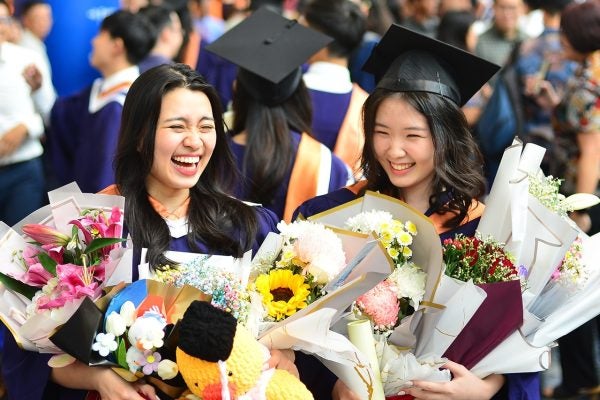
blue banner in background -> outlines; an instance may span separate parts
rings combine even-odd
[[[119,6],[119,0],[48,0],[53,12],[54,25],[46,41],[47,50],[52,69],[53,82],[59,96],[68,95],[81,90],[92,83],[99,74],[89,63],[89,58],[91,51],[91,41],[98,32],[101,23],[104,18],[116,10]]]

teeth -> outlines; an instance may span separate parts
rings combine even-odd
[[[194,164],[199,162],[200,157],[196,156],[197,157],[185,157],[179,156],[177,157],[173,157],[173,160],[179,162],[183,163]]]
[[[406,163],[398,164],[390,163],[392,168],[395,170],[399,170],[399,171],[407,169],[413,166],[415,164],[413,163]]]

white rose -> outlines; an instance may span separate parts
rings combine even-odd
[[[172,379],[177,375],[178,371],[178,367],[176,363],[170,360],[167,359],[159,361],[158,368],[157,372],[160,377],[165,380]]]

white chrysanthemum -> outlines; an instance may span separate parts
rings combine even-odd
[[[150,350],[154,348],[159,348],[163,346],[164,331],[163,330],[165,326],[162,322],[155,318],[142,316],[136,319],[129,329],[128,334],[129,343],[133,346],[139,349]]]
[[[297,258],[303,264],[306,271],[314,276],[316,282],[320,284],[324,284],[328,282],[340,272],[345,267],[345,256],[340,238],[331,230],[326,228],[322,225],[306,221],[299,221],[291,225],[296,224],[298,229],[294,232],[296,238],[293,242],[293,248]]]
[[[419,304],[423,297],[425,292],[426,274],[422,269],[413,263],[409,262],[396,268],[392,274],[388,278],[388,280],[392,281],[397,291],[398,298],[409,298],[412,306],[415,307]]]
[[[106,321],[106,329],[107,333],[110,333],[117,337],[123,335],[126,329],[125,319],[117,312],[113,311],[107,316]]]
[[[165,380],[172,379],[177,375],[178,371],[178,367],[176,363],[168,359],[164,359],[159,362],[157,372],[160,377]]]
[[[132,301],[127,301],[121,306],[120,310],[120,314],[123,319],[126,326],[129,327],[132,325],[136,318],[136,308]]]
[[[95,341],[92,346],[92,350],[96,351],[103,357],[107,357],[109,353],[116,350],[118,346],[115,337],[112,333],[98,333],[96,336]]]
[[[348,219],[345,224],[347,229],[357,232],[367,233],[374,232],[380,235],[381,227],[392,222],[393,216],[389,212],[376,210],[372,210],[359,213],[355,216]]]

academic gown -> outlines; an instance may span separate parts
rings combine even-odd
[[[121,119],[122,103],[118,101],[111,101],[94,113],[89,112],[88,107],[91,91],[90,87],[85,90],[72,96],[58,99],[52,109],[51,116],[51,127],[47,137],[47,143],[50,163],[58,186],[62,186],[71,182],[75,181],[83,192],[95,193],[113,183],[114,175],[112,164],[117,145]]]
[[[344,93],[333,93],[311,89],[309,89],[313,107],[313,116],[312,131],[315,138],[333,151],[336,143],[339,132],[349,106],[352,92]]]
[[[233,97],[233,84],[237,76],[238,70],[238,66],[227,60],[215,54],[210,52],[205,49],[208,44],[204,39],[201,42],[196,70],[205,78],[207,82],[214,86],[221,99],[224,111]]]
[[[46,364],[52,355],[20,350],[10,333],[5,335],[2,369],[5,384],[11,399],[28,400],[83,400],[88,391],[68,389],[57,385],[50,381],[51,368]],[[255,207],[259,228],[252,247],[253,256],[268,233],[276,230],[277,219],[272,212],[261,207]],[[185,236],[178,238],[172,238],[169,249],[175,251],[186,251],[191,252]],[[213,249],[203,242],[196,243],[200,249],[199,253],[219,255],[228,255],[217,249]],[[137,262],[133,263],[132,275],[136,281],[138,274]],[[139,250],[134,249],[134,253],[138,254],[137,260],[139,260]],[[233,234],[239,236],[239,231]]]
[[[337,157],[331,154],[331,162],[329,182],[325,191],[330,192],[339,188],[346,186],[351,176],[348,167]],[[292,174],[292,167],[287,172],[283,182],[275,194],[271,203],[262,205],[275,213],[281,220],[284,216],[284,212],[288,190],[290,186],[290,178]],[[241,172],[242,170],[245,153],[245,146],[236,143],[230,140],[230,144],[233,152],[236,164]],[[234,193],[237,198],[253,201],[248,198],[248,188],[242,181],[236,184]],[[298,132],[290,132],[292,139],[292,143],[294,154],[292,161],[292,166],[297,158],[301,136]],[[310,198],[323,193],[315,193],[306,197]],[[251,174],[247,173],[246,177]]]
[[[491,399],[495,400],[535,400],[540,399],[540,384],[539,373],[535,372],[533,373],[527,373],[505,374],[506,382],[499,392]],[[346,187],[307,201],[300,206],[294,213],[294,219],[301,215],[306,218],[360,197]],[[452,238],[456,234],[462,233],[467,236],[473,236],[481,218],[475,218],[470,220],[465,224],[454,229],[446,231],[439,235],[442,242],[447,238]],[[429,216],[433,214],[433,210],[429,209],[424,215]],[[325,367],[322,367],[324,375],[329,372]]]

